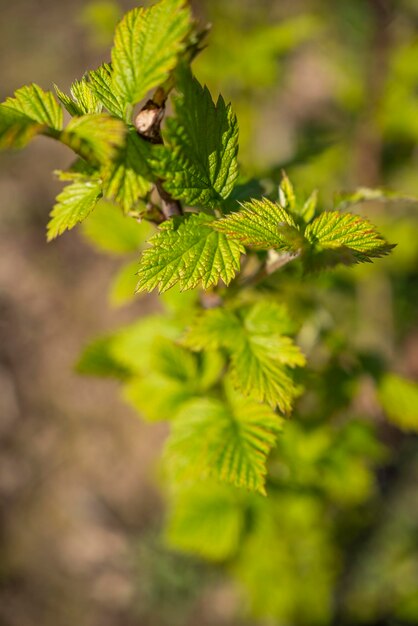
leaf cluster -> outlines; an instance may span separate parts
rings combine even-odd
[[[214,98],[192,73],[191,62],[200,49],[201,37],[185,0],[161,0],[154,5],[130,10],[117,26],[110,61],[73,82],[67,94],[55,85],[55,95],[33,84],[22,88],[0,105],[0,148],[22,148],[39,134],[67,145],[77,156],[71,168],[56,173],[67,184],[57,197],[46,232],[49,241],[83,221],[82,233],[101,250],[114,255],[130,255],[112,285],[112,302],[124,302],[135,295],[156,290],[162,295],[163,313],[141,318],[114,333],[97,339],[86,348],[77,366],[79,373],[117,378],[125,400],[149,421],[168,420],[171,429],[162,455],[170,505],[167,538],[171,544],[213,560],[235,560],[236,575],[250,590],[251,602],[260,614],[278,615],[283,623],[325,623],[331,611],[329,592],[338,559],[330,539],[330,509],[361,505],[375,488],[371,466],[384,456],[370,431],[357,421],[346,423],[343,409],[352,398],[345,387],[358,384],[358,372],[344,370],[327,344],[340,341],[329,329],[332,324],[308,291],[318,271],[368,262],[388,254],[393,248],[367,218],[347,211],[365,201],[394,201],[396,194],[364,188],[337,197],[334,206],[325,209],[316,190],[307,195],[298,192],[284,173],[279,188],[266,191],[264,180],[240,175],[238,159],[239,132],[237,116],[221,96]],[[416,430],[417,385],[392,373],[373,378],[381,411],[400,429]],[[272,55],[292,45],[275,41],[280,28],[270,27],[267,40],[255,30],[252,37],[261,53],[267,82],[272,74]],[[321,341],[325,342],[318,362],[326,361],[323,371],[304,371],[309,354]],[[272,591],[271,583],[287,575],[290,601]],[[288,284],[299,296],[299,310],[286,310]],[[310,20],[293,22],[306,30],[299,37],[305,40],[318,26]],[[308,570],[316,585],[299,585],[304,572]],[[137,104],[148,127],[144,130],[133,113]],[[166,101],[171,101],[170,116],[164,120]],[[325,423],[324,415],[336,417],[332,424]],[[284,422],[296,408],[296,420]],[[329,398],[330,381],[336,386]]]

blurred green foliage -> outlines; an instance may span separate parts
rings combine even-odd
[[[374,265],[302,278],[291,264],[264,280],[257,288],[257,296],[286,304],[298,342],[308,357],[308,369],[295,375],[298,389],[304,388],[270,458],[266,498],[213,482],[173,481],[165,483],[168,505],[165,539],[172,548],[221,564],[237,583],[243,600],[239,607],[269,624],[300,626],[359,624],[412,625],[418,622],[418,544],[417,463],[418,399],[417,372],[418,267],[417,208],[406,199],[380,203],[376,197],[354,198],[351,202],[398,245],[393,255]],[[283,166],[304,195],[320,187],[319,206],[342,202],[335,192],[360,186],[395,188],[405,196],[418,194],[418,42],[416,33],[418,7],[414,0],[341,0],[301,0],[297,2],[201,0],[197,8],[213,25],[208,47],[195,61],[194,72],[214,93],[221,91],[232,103],[240,122],[240,157],[243,163],[241,198],[275,192]],[[217,348],[203,354],[191,352],[178,343],[185,323],[199,306],[197,292],[185,294],[174,291],[164,295],[161,314],[137,322],[95,342],[86,349],[77,367],[82,372],[113,375],[120,379],[125,399],[149,420],[171,419],[216,387],[223,371],[225,355]],[[149,227],[123,218],[110,204],[101,203],[83,224],[83,234],[103,252],[127,256],[111,288],[111,302],[125,305],[133,291],[136,255]],[[105,42],[119,12],[113,3],[93,3],[85,9],[82,20],[97,33],[97,43]],[[195,585],[195,572],[168,560],[167,571],[157,574],[187,597],[187,587]],[[153,569],[157,561],[153,551],[140,557]],[[166,463],[162,474],[171,474]]]
[[[417,208],[406,199],[380,204],[377,197],[350,199],[364,213],[398,244],[394,254],[383,262],[351,272],[343,269],[299,283],[291,265],[262,283],[262,293],[286,301],[298,330],[298,340],[308,357],[309,367],[298,381],[306,388],[270,459],[266,499],[214,483],[178,485],[167,493],[169,505],[166,540],[175,548],[222,563],[243,588],[243,607],[270,624],[300,626],[322,624],[415,624],[418,620],[418,517],[416,484],[418,451],[413,431],[418,431],[417,364],[410,356],[416,343],[418,267]],[[417,193],[418,54],[416,32],[418,6],[413,2],[303,0],[291,3],[202,0],[198,8],[213,24],[207,47],[193,65],[198,78],[231,100],[240,122],[240,156],[247,177],[266,190],[272,191],[284,166],[301,191],[320,188],[319,204],[331,202],[337,191],[360,185],[384,185],[406,195]],[[136,346],[134,353],[144,355],[152,343],[152,360],[132,358],[132,352],[112,343],[115,363],[132,369],[125,384],[125,397],[149,419],[170,419],[182,404],[199,393],[223,365],[221,355],[214,353],[212,363],[199,362],[180,352],[168,357],[166,339],[176,337],[175,324],[193,304],[192,294],[168,293],[165,298],[171,321],[144,321],[121,334],[123,346]]]

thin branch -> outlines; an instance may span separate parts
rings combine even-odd
[[[165,83],[157,88],[152,98],[146,102],[135,118],[134,123],[138,133],[145,140],[157,145],[163,145],[163,140],[161,130],[161,126],[165,113],[165,104],[168,96],[174,87],[174,77],[172,72]],[[162,179],[158,179],[155,186],[161,200],[161,209],[162,217],[161,221],[183,214],[183,209],[180,201],[172,197],[164,188]],[[189,64],[199,54],[204,47],[202,43],[210,29],[210,24],[203,29],[195,34],[194,38],[189,44],[185,52],[185,59]]]
[[[161,123],[164,117],[165,111],[165,93],[160,87],[154,95],[155,99],[149,99],[136,116],[134,123],[138,133],[145,140],[157,145],[162,145],[163,141],[161,133]],[[163,187],[163,182],[160,178],[156,183],[156,189],[161,199],[161,211],[165,220],[169,219],[177,215],[183,215],[182,207],[180,202],[172,197]]]

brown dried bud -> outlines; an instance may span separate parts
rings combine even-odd
[[[149,100],[139,112],[135,118],[134,123],[135,127],[140,135],[144,137],[159,143],[160,135],[160,125],[164,115],[165,110],[164,106],[157,105],[153,100]]]

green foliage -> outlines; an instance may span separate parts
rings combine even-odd
[[[358,565],[348,578],[343,598],[344,609],[351,622],[367,623],[376,617],[385,622],[391,614],[400,623],[415,624],[417,612],[416,577],[417,573],[416,548],[418,500],[416,486],[418,468],[415,455],[409,473],[397,488],[386,498],[381,510],[380,524],[360,552]],[[393,589],[394,593],[387,592]]]
[[[316,15],[305,14],[295,15],[272,23],[271,14],[265,24],[261,24],[255,19],[254,23],[242,25],[242,15],[229,16],[227,12],[216,12],[216,3],[208,3],[208,10],[217,16],[213,21],[213,30],[211,34],[211,44],[207,54],[198,59],[198,65],[205,78],[225,88],[232,87],[241,90],[248,95],[249,90],[260,90],[276,84],[281,67],[279,61],[303,43],[309,41],[321,29],[321,22]],[[242,43],[245,36],[245,47]]]
[[[281,427],[280,419],[269,408],[230,392],[224,401],[208,398],[195,400],[186,404],[177,416],[166,450],[166,457],[170,471],[178,482],[210,477],[265,494],[266,459],[275,442],[276,437]]]
[[[16,91],[13,97],[7,98],[3,106],[20,113],[29,120],[48,127],[58,131],[62,129],[63,119],[61,110],[51,92],[44,92],[37,84],[32,84],[21,88]]]
[[[284,250],[296,252],[300,246],[302,238],[291,215],[277,203],[276,204],[265,198],[242,203],[243,209],[232,214],[216,222],[214,228],[249,247],[256,249],[269,249]]]
[[[190,28],[190,13],[183,0],[163,0],[148,9],[140,8],[134,9],[127,13],[116,29],[114,45],[112,52],[113,82],[114,89],[125,105],[137,103],[144,98],[149,90],[165,82],[171,70],[175,68],[179,55],[185,47],[185,40]]]
[[[389,244],[365,218],[348,213],[344,214],[337,211],[325,211],[315,217],[317,200],[315,192],[298,208],[293,190],[286,176],[280,189],[280,203],[275,203],[265,198],[242,203],[242,209],[215,222],[213,226],[217,231],[221,232],[251,248],[265,250],[272,249],[295,256],[301,256],[306,271],[322,269],[340,264],[351,265],[387,255],[394,246]],[[298,217],[302,222],[298,225]]]
[[[47,130],[44,125],[34,121],[14,109],[9,107],[4,104],[0,104],[0,149],[15,148],[22,148],[28,144],[35,136],[43,133]]]
[[[88,73],[89,85],[90,89],[107,110],[111,114],[122,119],[124,116],[124,108],[122,100],[115,92],[113,88],[112,74],[112,70],[110,65],[104,62],[97,70],[93,70]]]
[[[85,78],[80,81],[74,81],[70,89],[71,97],[64,93],[55,85],[55,89],[57,96],[68,112],[73,116],[80,116],[92,113],[100,113],[102,109],[102,105],[99,99],[91,89],[89,84]]]
[[[212,218],[204,214],[190,214],[183,218],[176,218],[166,222],[161,226],[159,232],[151,239],[152,247],[145,250],[140,263],[138,273],[138,291],[151,291],[156,288],[162,293],[177,283],[181,289],[193,289],[201,283],[204,289],[217,284],[221,278],[227,286],[239,269],[240,255],[244,250],[238,242],[230,241],[222,234],[218,233],[211,229]]]
[[[136,274],[137,270],[137,260],[135,260],[123,265],[117,272],[112,281],[109,292],[109,301],[114,306],[121,306],[126,304],[135,298],[135,291],[137,282],[137,278]]]
[[[373,150],[383,149],[374,159],[384,173],[393,166],[394,155],[411,155],[417,134],[412,105],[417,97],[395,89],[397,76],[405,76],[410,88],[416,79],[415,44],[409,44],[388,61],[388,81],[367,102],[369,85],[363,76],[362,52],[370,47],[361,33],[377,31],[359,3],[340,2],[314,19],[310,8],[305,15],[284,17],[281,23],[263,22],[255,3],[246,3],[252,19],[241,16],[243,3],[211,0],[210,9],[230,12],[226,22],[215,25],[208,53],[198,59],[196,74],[223,89],[241,115],[241,157],[247,166],[238,171],[238,118],[222,95],[214,100],[208,87],[196,79],[190,64],[203,49],[204,31],[197,30],[185,0],[164,0],[129,11],[117,27],[110,61],[71,83],[69,96],[56,88],[57,98],[73,119],[63,128],[63,110],[52,94],[35,85],[24,87],[0,105],[0,148],[22,148],[39,133],[59,141],[74,151],[78,160],[57,176],[68,184],[58,196],[48,226],[48,241],[82,222],[82,234],[101,251],[122,257],[110,290],[111,303],[121,305],[140,298],[134,292],[160,291],[159,310],[87,345],[76,367],[79,373],[116,378],[125,401],[147,420],[170,422],[163,463],[169,506],[165,538],[172,547],[215,562],[226,562],[254,614],[269,623],[316,626],[349,621],[343,610],[366,624],[386,616],[381,606],[391,583],[379,572],[365,570],[354,583],[350,578],[374,525],[381,524],[384,494],[376,474],[377,466],[412,459],[408,431],[417,431],[417,387],[406,358],[401,361],[406,378],[391,373],[390,356],[408,337],[418,309],[411,294],[416,285],[416,222],[410,209],[417,186],[401,167],[391,179],[410,188],[408,195],[363,186],[350,193],[334,193],[352,183],[362,165],[356,161],[357,142],[368,146],[366,163],[373,163]],[[400,575],[390,613],[414,623],[413,567],[407,540],[392,552],[379,547],[377,560]],[[306,92],[310,111],[293,109],[282,150],[271,122]],[[378,259],[392,251],[380,229],[402,244],[392,264],[320,273]],[[316,79],[292,83],[285,71],[294,50],[294,63]],[[375,354],[367,343],[386,312],[389,320],[376,341]],[[323,55],[324,35],[330,51],[323,76],[315,67]],[[331,19],[345,26],[337,39],[328,39]],[[144,130],[138,122],[136,105],[151,125]],[[267,88],[277,85],[277,75],[283,78],[280,98]],[[387,441],[394,428],[404,431],[393,446]],[[364,597],[374,610],[352,610],[353,602],[362,605]],[[345,211],[365,202],[362,216]],[[385,205],[396,201],[396,223]],[[393,428],[380,434],[385,417]],[[374,106],[377,123],[366,119]],[[316,101],[317,87],[328,107]],[[368,298],[375,288],[378,294],[370,307]],[[291,177],[282,172],[284,158]],[[382,148],[387,135],[394,143]]]
[[[36,134],[43,134],[55,136],[62,128],[63,120],[62,111],[51,92],[45,92],[37,85],[33,84],[18,89],[12,97],[7,98],[5,102],[0,105],[0,148],[23,148]]]
[[[124,397],[129,402],[150,421],[173,420],[186,402],[199,398],[210,392],[211,387],[217,383],[221,375],[223,361],[217,353],[206,353],[199,357],[167,338],[157,337],[153,340],[151,361],[148,368],[139,370],[139,374],[133,377],[124,390]]]
[[[128,220],[118,208],[108,202],[102,201],[97,206],[96,210],[85,221],[82,226],[83,235],[99,249],[105,252],[121,255],[132,253],[137,253],[150,229],[149,224],[145,222],[139,223],[133,220]]]
[[[244,527],[244,519],[241,502],[233,491],[229,488],[212,483],[205,483],[203,490],[201,483],[197,484],[182,490],[176,495],[167,525],[167,540],[173,547],[194,553],[207,559],[215,561],[222,561],[231,557],[238,551],[241,537]]]
[[[264,506],[259,505],[252,531],[243,545],[235,566],[236,576],[245,586],[253,610],[259,617],[280,616],[284,623],[309,624],[324,624],[329,623],[332,612],[331,584],[335,580],[337,555],[331,541],[326,513],[322,504],[313,495],[305,494],[283,493],[271,501],[266,499]],[[286,589],[277,582],[286,580]]]
[[[182,327],[179,320],[166,316],[157,314],[150,317],[140,319],[128,326],[121,329],[114,337],[112,351],[113,357],[122,365],[130,370],[133,374],[138,373],[145,375],[152,370],[152,363],[155,343],[161,341],[161,339],[177,340],[181,332]]]
[[[381,405],[390,421],[401,430],[418,432],[418,384],[414,381],[403,378],[394,374],[389,373],[384,376],[380,382],[378,394]]]
[[[300,350],[285,334],[289,327],[289,322],[282,308],[271,301],[261,301],[251,306],[235,311],[221,308],[203,312],[191,326],[186,338],[187,345],[196,350],[219,348],[224,348],[230,357],[231,376],[234,383],[242,392],[258,401],[265,401],[273,407],[278,407],[282,413],[289,413],[294,398],[297,394],[297,389],[293,382],[288,369],[305,365],[305,359]]]
[[[377,258],[388,254],[394,246],[388,244],[366,219],[352,214],[342,214],[336,211],[329,211],[323,213],[307,226],[305,233],[306,239],[310,242],[314,249],[320,250],[319,255],[326,259],[326,264],[343,263],[347,265],[360,262],[370,262],[372,258]],[[334,256],[327,255],[327,251],[331,251]]]
[[[94,165],[105,164],[111,160],[117,153],[117,149],[123,145],[126,130],[124,124],[118,120],[105,113],[96,113],[72,118],[65,129],[60,136],[60,140],[88,162]]]
[[[226,105],[221,95],[215,104],[208,89],[201,86],[188,69],[183,66],[177,71],[177,88],[179,92],[174,101],[176,117],[167,120],[167,127],[165,135],[167,147],[161,147],[156,154],[155,168],[164,180],[164,188],[176,198],[183,200],[188,206],[216,208],[231,192],[238,175],[237,155],[238,149],[238,124],[230,105]]]
[[[94,209],[101,195],[101,186],[99,181],[84,181],[80,180],[74,182],[66,187],[57,198],[57,203],[54,207],[50,215],[51,218],[48,224],[47,231],[47,239],[49,241],[60,235],[66,230],[72,229],[78,223],[84,220],[89,213]]]
[[[80,374],[96,376],[124,378],[130,374],[129,368],[120,363],[113,355],[112,350],[114,338],[110,337],[102,337],[97,339],[88,345],[81,356],[76,365],[76,369]]]
[[[104,193],[107,199],[111,199],[118,203],[126,213],[133,208],[139,199],[145,196],[152,186],[150,181],[152,177],[149,166],[147,164],[147,158],[149,154],[149,145],[144,141],[133,131],[129,131],[126,137],[125,143],[120,149],[113,162],[109,164],[103,172],[104,182]]]

